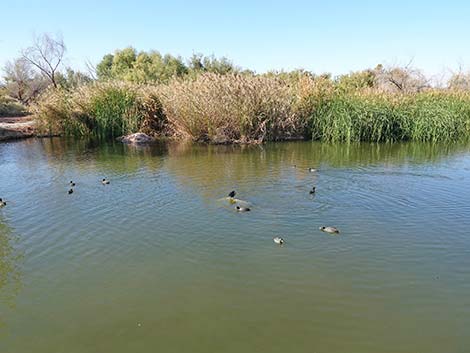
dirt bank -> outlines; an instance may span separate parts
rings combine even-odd
[[[35,135],[35,122],[31,116],[24,116],[22,117],[0,117],[0,141],[14,139],[24,138],[31,137]]]

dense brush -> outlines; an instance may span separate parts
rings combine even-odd
[[[408,140],[423,141],[449,141],[468,137],[470,133],[470,93],[464,91],[442,90],[432,90],[416,93],[389,93],[366,89],[347,90],[341,89],[332,81],[326,78],[301,75],[297,77],[284,77],[273,75],[212,74],[207,72],[194,78],[174,79],[165,84],[153,85],[140,85],[114,81],[100,82],[84,85],[71,92],[62,89],[50,90],[43,94],[35,108],[39,126],[44,132],[111,137],[138,131],[143,131],[151,134],[216,143],[248,143],[303,138],[326,141],[371,141],[375,142]]]

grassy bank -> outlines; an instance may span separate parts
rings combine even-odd
[[[7,96],[2,95],[0,91],[0,117],[8,117],[23,116],[28,114],[26,107]]]
[[[190,79],[174,79],[166,83],[150,85],[126,83],[116,81],[96,82],[82,86],[72,91],[51,89],[44,93],[34,108],[41,131],[74,135],[95,135],[103,137],[113,137],[142,130],[148,134],[216,143],[248,143],[299,138],[327,141],[400,141],[405,140],[428,141],[449,141],[467,138],[470,134],[470,96],[469,92],[450,90],[430,90],[414,93],[389,93],[364,87],[350,90],[328,78],[303,75],[285,77],[278,75],[253,75],[205,73]]]

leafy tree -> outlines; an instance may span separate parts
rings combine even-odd
[[[111,71],[113,76],[121,78],[126,78],[133,69],[134,68],[134,64],[136,60],[137,54],[135,48],[129,47],[122,50],[116,51],[114,55]]]
[[[121,50],[117,50],[114,54],[106,54],[96,68],[98,79],[115,79],[135,82],[138,83],[162,83],[167,82],[174,77],[182,77],[189,74],[193,76],[203,72],[212,72],[220,74],[224,74],[240,71],[229,60],[223,57],[219,59],[213,56],[204,56],[201,54],[194,54],[188,61],[188,65],[186,65],[181,57],[168,54],[162,56],[158,51],[142,52],[137,53],[134,48],[130,47]]]
[[[76,88],[84,84],[88,83],[92,81],[91,77],[79,71],[75,71],[71,68],[67,68],[65,74],[59,73],[57,75],[57,79],[58,85],[64,88],[69,89]]]
[[[370,88],[374,86],[375,78],[375,72],[372,70],[365,70],[363,71],[353,72],[349,74],[345,75],[341,75],[337,80],[338,88],[345,91],[350,91],[367,88]]]
[[[218,59],[213,55],[208,57],[204,57],[203,61],[203,65],[206,71],[221,74],[225,74],[237,71],[239,71],[233,64],[230,60],[224,57],[222,57]]]
[[[110,54],[106,54],[103,58],[100,63],[96,66],[96,74],[98,78],[99,79],[103,80],[104,79],[108,79],[112,77],[112,67],[113,63],[114,55]]]
[[[169,54],[166,54],[163,58],[164,70],[164,74],[163,78],[166,80],[170,79],[173,76],[181,77],[182,76],[188,72],[188,70],[181,57],[175,57]]]
[[[240,70],[235,67],[231,61],[224,57],[222,57],[219,59],[213,55],[209,56],[205,56],[200,53],[196,53],[191,56],[188,62],[189,70],[195,73],[204,72],[211,72],[221,74],[225,74],[233,72],[237,72]]]
[[[204,65],[203,62],[203,55],[200,53],[194,53],[190,58],[188,61],[189,63],[189,69],[194,72],[205,71]]]

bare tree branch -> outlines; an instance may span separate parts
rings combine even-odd
[[[88,58],[85,63],[88,73],[90,76],[92,80],[97,80],[96,67]]]
[[[48,34],[44,34],[41,36],[35,38],[32,46],[22,51],[22,57],[35,67],[39,69],[41,73],[49,79],[54,87],[57,87],[56,76],[57,71],[64,57],[66,48],[62,38],[53,38]]]
[[[4,78],[6,83],[5,86],[8,95],[24,104],[28,104],[32,100],[43,90],[50,84],[44,77],[43,75],[39,75],[33,68],[29,61],[21,57],[10,62],[7,62],[4,68],[5,75]]]

